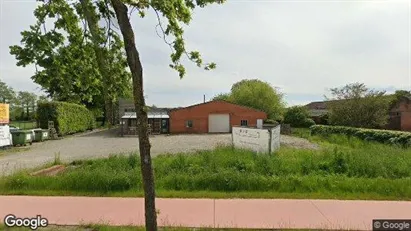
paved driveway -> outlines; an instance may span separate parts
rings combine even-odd
[[[20,152],[0,155],[0,175],[7,175],[19,169],[37,167],[54,160],[56,154],[60,154],[60,159],[64,162],[80,159],[107,157],[111,154],[118,154],[122,153],[127,154],[138,150],[138,141],[137,137],[119,137],[117,129],[103,131],[69,137],[65,138],[61,140],[49,141],[42,143],[36,143],[28,150]],[[152,145],[151,149],[152,157],[159,154],[188,152],[196,150],[201,150],[212,149],[221,144],[224,145],[231,144],[231,134],[206,134],[202,135],[164,135],[152,136],[150,139]],[[316,148],[316,146],[303,139],[286,136],[281,136],[281,144],[301,148]]]

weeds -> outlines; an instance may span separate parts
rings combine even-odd
[[[167,192],[217,192],[234,193],[238,192],[247,193],[298,194],[327,195],[327,197],[340,196],[346,194],[367,194],[373,197],[406,198],[411,199],[411,149],[407,149],[365,141],[336,135],[327,137],[310,137],[311,140],[318,142],[324,147],[320,150],[307,150],[282,147],[279,152],[274,155],[258,155],[252,152],[228,147],[220,147],[211,151],[200,151],[190,154],[164,155],[153,158],[156,188],[160,191]],[[132,191],[142,192],[142,182],[138,155],[133,154],[128,156],[112,156],[106,159],[102,159],[71,162],[78,167],[70,169],[56,177],[40,176],[33,177],[23,173],[14,175],[3,179],[4,188],[0,193],[6,193],[10,191],[41,191],[98,193],[103,194]]]
[[[61,165],[62,164],[60,156],[60,152],[57,152],[56,154],[55,152],[53,165]]]

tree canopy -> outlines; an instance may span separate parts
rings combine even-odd
[[[352,83],[340,88],[335,88],[331,89],[331,94],[332,96],[331,100],[327,102],[327,107],[329,111],[329,120],[330,124],[335,125],[369,128],[380,128],[387,124],[388,118],[388,112],[391,101],[390,97],[386,96],[384,91],[376,91],[368,88],[362,83]]]
[[[13,89],[0,79],[0,103],[10,103],[15,99],[16,95],[15,91]]]
[[[38,96],[35,94],[30,92],[24,91],[19,91],[17,97],[17,104],[19,108],[21,108],[22,115],[21,113],[20,118],[20,119],[25,120],[29,120],[34,119],[35,115],[35,111],[37,103]]]
[[[154,176],[151,161],[150,149],[151,147],[148,134],[148,121],[145,101],[143,89],[143,68],[138,50],[137,50],[134,32],[130,22],[129,11],[126,3],[138,10],[141,17],[144,17],[146,10],[153,9],[157,16],[158,22],[158,26],[161,30],[160,36],[171,47],[171,62],[170,67],[176,70],[181,78],[185,75],[185,67],[179,62],[184,54],[199,67],[202,67],[207,70],[213,69],[216,65],[213,63],[204,64],[198,51],[187,51],[185,46],[184,31],[180,24],[189,24],[193,11],[197,7],[203,7],[212,3],[221,3],[225,1],[221,0],[159,0],[153,1],[147,0],[133,1],[111,0],[123,38],[126,52],[128,65],[132,74],[133,90],[134,102],[136,109],[138,128],[138,133],[140,157],[140,162],[142,174],[145,200],[145,209],[146,229],[152,231],[157,231],[157,213],[155,203],[155,195]],[[174,37],[174,42],[168,42],[167,37]],[[165,18],[165,24],[159,17]]]
[[[48,95],[57,100],[83,104],[90,108],[102,108],[106,97],[113,103],[119,97],[128,96],[131,88],[131,75],[127,69],[127,64],[123,44],[119,35],[112,30],[110,20],[114,13],[108,10],[107,1],[96,1],[88,6],[96,20],[107,21],[106,25],[97,29],[104,41],[100,41],[100,46],[102,50],[100,54],[106,61],[106,78],[103,78],[98,69],[97,59],[91,34],[86,24],[83,7],[79,1],[52,0],[54,1],[45,1],[35,9],[34,14],[37,20],[35,24],[30,26],[28,30],[21,32],[22,37],[21,45],[10,46],[10,53],[16,57],[18,66],[35,65],[36,73],[31,77],[35,83],[39,84]],[[53,25],[51,29],[46,27],[45,21],[51,21]]]
[[[143,90],[143,69],[137,48],[133,29],[130,22],[130,15],[135,11],[143,18],[147,11],[152,9],[158,18],[157,33],[171,49],[171,62],[170,67],[177,71],[178,75],[183,78],[186,71],[181,59],[185,56],[199,67],[209,70],[216,67],[215,63],[204,63],[199,52],[187,50],[185,44],[183,24],[188,25],[191,21],[194,9],[215,3],[223,3],[224,0],[97,0],[74,0],[70,1],[60,0],[43,0],[41,5],[34,11],[37,21],[29,30],[22,32],[22,46],[10,46],[10,53],[16,57],[19,66],[35,65],[36,72],[32,79],[44,88],[50,97],[59,100],[85,104],[89,107],[100,106],[123,94],[130,95],[129,86],[132,79],[132,92],[137,113],[139,149],[145,196],[146,224],[146,230],[157,230],[155,205],[154,178],[151,164],[150,145],[148,134],[147,114]],[[113,18],[117,20],[123,41],[121,42],[117,32],[111,28]],[[46,29],[45,24],[46,19],[54,21],[53,28]],[[108,21],[106,27],[99,27],[100,20]],[[124,69],[128,66],[132,75]],[[173,41],[168,40],[173,37]]]
[[[316,124],[313,120],[309,118],[309,114],[308,109],[304,106],[294,106],[287,109],[284,116],[284,123],[289,124],[293,127],[311,127],[309,126]]]
[[[221,99],[225,100],[241,105],[258,109],[267,113],[269,119],[278,120],[282,120],[285,107],[285,104],[283,100],[283,95],[268,83],[257,79],[244,79],[232,85],[230,93],[222,93],[214,97],[213,100],[217,100]]]

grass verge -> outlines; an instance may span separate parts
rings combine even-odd
[[[309,139],[318,143],[323,147],[319,150],[305,150],[282,147],[279,152],[273,155],[258,154],[245,150],[234,149],[230,147],[220,147],[211,151],[201,151],[190,154],[162,155],[153,159],[157,193],[158,197],[211,198],[300,198],[323,199],[362,199],[385,200],[411,200],[411,150],[339,136],[331,136],[327,138],[319,137],[309,137]],[[0,180],[0,194],[27,195],[141,196],[142,196],[142,183],[138,155],[111,156],[111,158],[73,162],[70,169],[58,176],[31,176],[26,172],[21,172]]]

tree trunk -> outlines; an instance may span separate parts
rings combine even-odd
[[[112,115],[110,106],[111,100],[110,96],[107,91],[109,83],[109,74],[108,65],[104,58],[104,53],[101,44],[104,40],[99,32],[98,19],[96,15],[91,7],[91,0],[80,0],[86,21],[90,31],[93,43],[93,48],[95,53],[99,71],[102,78],[103,88],[102,86],[102,91],[103,96],[106,115],[104,119],[108,124],[109,128],[112,122]]]
[[[128,17],[128,7],[122,3],[121,0],[111,0],[123,37],[127,57],[127,61],[132,74],[133,90],[134,101],[137,117],[138,135],[141,166],[145,199],[145,214],[146,230],[151,231],[157,231],[157,217],[155,205],[155,193],[154,178],[151,160],[150,151],[151,146],[149,141],[147,112],[145,110],[145,102],[143,90],[143,73],[142,66],[135,43],[134,33]]]
[[[106,117],[107,119],[106,115],[106,111],[104,108],[103,112],[103,116],[102,127],[104,127],[106,123],[107,120]]]

